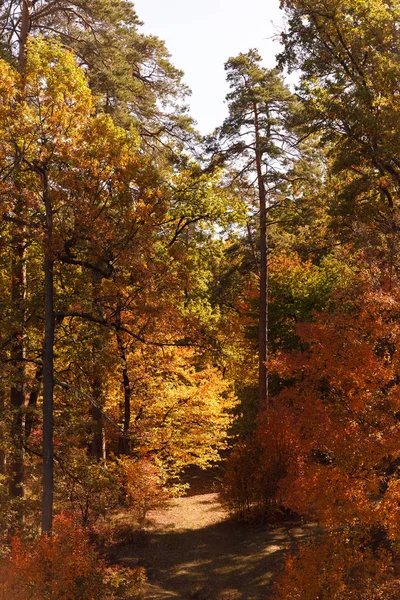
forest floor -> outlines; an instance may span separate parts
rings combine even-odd
[[[279,569],[283,556],[290,548],[294,548],[299,540],[315,536],[315,527],[292,521],[273,525],[244,524],[231,519],[218,500],[218,494],[212,489],[212,481],[202,481],[194,484],[186,496],[171,501],[168,507],[150,512],[146,528],[136,541],[120,546],[114,558],[126,566],[142,566],[146,568],[148,579],[141,597],[147,600],[261,600],[267,598],[275,575]]]

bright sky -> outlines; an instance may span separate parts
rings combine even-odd
[[[198,121],[198,127],[203,134],[210,133],[217,126],[221,124],[226,115],[224,99],[228,89],[225,80],[224,64],[228,58],[255,47],[259,50],[267,67],[274,66],[275,56],[279,51],[279,41],[271,39],[278,35],[282,27],[282,14],[279,8],[279,0],[133,0],[139,18],[144,22],[143,32],[156,35],[165,41],[174,65],[185,72],[185,81],[193,91],[190,99],[191,115]]]

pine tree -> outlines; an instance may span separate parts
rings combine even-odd
[[[400,109],[398,89],[399,71],[399,38],[398,34],[399,8],[396,2],[341,0],[328,1],[320,0],[311,4],[304,0],[285,0],[282,4],[288,16],[288,29],[282,36],[285,47],[279,61],[292,69],[300,69],[301,77],[298,92],[302,100],[304,121],[308,123],[308,131],[317,132],[328,151],[328,162],[331,182],[335,192],[330,208],[343,240],[351,237],[353,244],[363,248],[367,243],[372,254],[380,247],[382,268],[389,271],[398,266],[398,220],[397,199],[399,195],[400,169],[400,150],[397,125]]]
[[[20,73],[23,71],[26,60],[26,42],[28,35],[49,38],[58,37],[65,46],[75,51],[81,65],[87,72],[90,86],[95,94],[101,96],[103,109],[112,114],[118,123],[128,127],[132,121],[150,147],[159,149],[159,141],[171,148],[188,139],[191,121],[182,102],[188,91],[181,81],[182,73],[171,64],[169,54],[163,42],[154,36],[148,36],[139,32],[140,21],[132,3],[122,0],[113,1],[107,0],[55,0],[51,3],[44,0],[7,0],[1,4],[0,22],[3,44],[3,53],[12,61],[18,61]]]
[[[237,177],[245,178],[256,191],[259,209],[259,270],[260,284],[259,307],[259,411],[264,412],[268,405],[268,212],[279,196],[282,189],[282,161],[285,148],[294,141],[288,131],[288,121],[294,102],[293,97],[276,70],[262,67],[261,58],[256,50],[252,49],[247,53],[229,59],[225,66],[231,91],[227,96],[229,115],[218,130],[211,146],[214,152],[212,164],[229,163],[233,166]]]

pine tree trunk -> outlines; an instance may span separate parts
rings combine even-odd
[[[264,415],[268,408],[269,400],[268,377],[268,248],[267,225],[267,212],[266,193],[262,170],[262,150],[260,146],[260,139],[258,113],[257,103],[253,104],[256,141],[256,164],[260,213],[259,227],[260,245],[260,284],[259,307],[259,407],[260,415]]]
[[[6,403],[5,401],[6,395],[4,391],[0,389],[0,475],[6,475],[7,461],[6,446],[5,418]]]
[[[14,366],[13,381],[10,387],[11,435],[12,452],[9,469],[10,480],[9,489],[10,496],[14,498],[22,498],[24,494],[24,449],[23,440],[25,400],[25,382],[26,378],[25,359],[26,348],[25,337],[26,272],[26,234],[23,226],[16,222],[12,234],[11,292],[12,304],[16,328],[11,349],[11,361]],[[31,0],[21,0],[21,20],[19,36],[18,72],[23,78],[26,68],[26,51],[27,41],[31,24]],[[17,220],[23,221],[25,207],[23,200],[19,199],[16,204],[15,209]],[[21,503],[17,512],[19,521],[23,521],[23,508]],[[23,83],[21,93],[22,97],[25,91]]]
[[[47,177],[47,172],[43,170],[43,196],[46,213],[46,241],[44,265],[45,291],[45,331],[43,351],[43,491],[42,514],[42,533],[50,533],[52,528],[54,481],[53,421],[53,400],[54,378],[54,332],[55,328],[54,307],[54,261],[52,255],[52,247],[53,217]]]

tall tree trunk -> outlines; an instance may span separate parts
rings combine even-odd
[[[13,338],[11,350],[11,361],[14,366],[13,379],[10,389],[11,427],[11,436],[12,452],[9,470],[10,475],[9,492],[12,498],[24,498],[24,446],[23,441],[25,398],[25,382],[26,378],[25,359],[26,348],[25,337],[26,274],[26,237],[25,228],[16,221],[12,235],[11,296],[16,328]],[[26,51],[27,41],[31,25],[31,12],[32,4],[31,0],[21,0],[21,16],[19,38],[18,71],[23,80],[26,67]],[[26,207],[21,196],[17,201],[15,207],[15,213],[22,223]],[[17,512],[20,522],[23,518],[23,508],[21,503]],[[21,96],[25,95],[24,82],[20,91]]]
[[[42,533],[50,533],[52,528],[53,506],[54,474],[53,427],[53,400],[54,378],[54,332],[55,328],[54,305],[54,262],[52,251],[53,218],[51,201],[49,191],[47,172],[44,168],[42,173],[43,185],[43,198],[46,214],[46,233],[44,267],[45,291],[45,330],[43,350],[43,491],[42,514]]]
[[[12,381],[10,390],[11,428],[11,450],[9,465],[9,491],[11,498],[22,499],[24,495],[24,447],[23,440],[25,397],[25,381],[26,377],[25,358],[26,351],[25,320],[26,288],[26,267],[25,254],[26,248],[25,231],[22,225],[15,223],[12,235],[11,296],[15,328],[11,348],[11,361],[13,366]],[[15,212],[18,217],[24,214],[23,202],[20,198],[16,203]],[[23,506],[19,503],[17,513],[19,522],[23,521]]]
[[[0,389],[0,475],[6,475],[7,462],[6,445],[5,417],[6,403],[6,395],[4,391]]]
[[[268,408],[269,400],[268,377],[268,250],[267,211],[266,192],[262,169],[262,150],[260,140],[258,109],[256,102],[253,103],[256,144],[256,164],[259,200],[260,212],[259,229],[260,242],[260,285],[259,308],[259,407],[260,415],[264,415]]]
[[[92,357],[94,368],[92,387],[92,397],[97,406],[90,404],[90,413],[92,420],[92,438],[89,447],[90,454],[99,461],[106,459],[106,442],[104,422],[102,411],[102,381],[100,373],[100,363],[99,354],[102,344],[101,334],[98,334],[93,341],[92,348]],[[93,314],[101,313],[100,306],[101,288],[102,276],[93,270],[92,275],[92,306]]]
[[[125,455],[129,456],[131,452],[130,430],[131,412],[131,389],[126,357],[126,350],[121,337],[120,333],[117,333],[117,340],[119,352],[122,364],[122,371],[124,394],[124,399],[121,408],[121,414],[120,421],[122,422],[123,430],[119,437],[118,448],[119,455]]]

